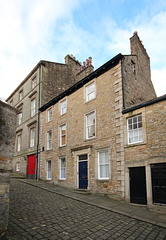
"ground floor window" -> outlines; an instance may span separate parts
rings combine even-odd
[[[66,178],[66,159],[65,158],[61,158],[60,161],[60,178],[61,180],[65,180]]]
[[[16,171],[20,171],[20,162],[16,162]]]
[[[101,179],[109,179],[109,165],[108,154],[108,150],[105,150],[98,152],[98,178]]]
[[[51,160],[50,160],[48,161],[47,162],[47,180],[51,180]]]

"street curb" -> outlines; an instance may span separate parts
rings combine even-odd
[[[97,207],[101,209],[107,210],[115,213],[129,217],[137,220],[141,221],[157,226],[164,228],[166,228],[166,224],[162,223],[147,219],[143,217],[140,217],[133,215],[130,214],[119,210],[115,210],[107,207],[101,206],[100,204],[96,204],[85,200],[83,200],[79,198],[71,196],[67,194],[60,193],[41,186],[39,186],[34,183],[27,182],[26,180],[20,179],[16,179],[19,180],[24,183],[41,189],[44,190],[48,191],[55,194],[68,198],[84,203],[88,204],[89,205]]]

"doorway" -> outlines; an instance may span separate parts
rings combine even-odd
[[[147,200],[146,185],[146,180],[145,167],[131,167],[133,168],[129,168],[130,184],[130,202],[132,203],[143,204],[147,204]]]
[[[36,156],[35,155],[31,155],[29,156],[28,157],[28,170],[27,168],[28,179],[35,179],[36,167]]]
[[[152,183],[152,187],[153,203],[166,204],[166,163],[163,163],[159,164],[155,164],[151,165]]]
[[[88,155],[86,154],[82,154],[84,155],[79,155],[78,158],[78,188],[81,189],[87,189],[88,185]]]

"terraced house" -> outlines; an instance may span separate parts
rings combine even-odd
[[[126,128],[123,117],[123,111],[139,104],[150,100],[156,98],[156,94],[151,81],[150,66],[150,60],[146,51],[136,31],[130,39],[131,55],[125,55],[119,54],[87,76],[82,79],[41,107],[40,142],[40,178],[44,180],[48,180],[62,186],[78,189],[87,189],[92,192],[112,194],[124,198],[127,191],[125,185],[127,182],[125,173],[127,172],[125,162],[126,142],[124,133]],[[142,120],[141,116],[136,114],[136,119],[139,128],[142,124]],[[142,142],[144,138],[138,130],[137,137],[138,141]],[[129,125],[135,126],[131,121],[135,120],[127,120]],[[135,141],[132,137],[130,132],[130,141]],[[127,197],[130,197],[128,193]]]
[[[17,119],[17,123],[15,144],[14,157],[12,163],[12,170],[24,175],[28,178],[39,178],[39,169],[40,151],[39,140],[40,118],[40,113],[38,110],[41,106],[45,104],[54,97],[58,95],[68,88],[93,71],[93,67],[91,64],[91,58],[87,59],[87,61],[83,66],[72,56],[67,55],[65,58],[65,64],[58,63],[54,62],[44,61],[45,60],[40,61],[28,75],[13,92],[7,99],[6,101],[11,105],[19,110],[19,113]]]

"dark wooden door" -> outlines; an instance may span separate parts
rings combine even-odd
[[[87,165],[87,161],[80,161],[79,164],[79,189],[87,189],[88,184],[88,180],[87,171],[88,173]]]
[[[36,159],[35,155],[31,155],[29,156],[28,157],[28,172],[27,170],[28,174],[28,178],[33,179],[35,179],[36,165]]]
[[[152,183],[152,187],[153,203],[166,204],[166,163],[161,163],[163,164],[155,164],[151,165]]]
[[[132,203],[143,204],[147,204],[146,184],[146,178],[145,171],[145,167],[132,167],[134,168],[129,168],[130,180],[130,202]]]

